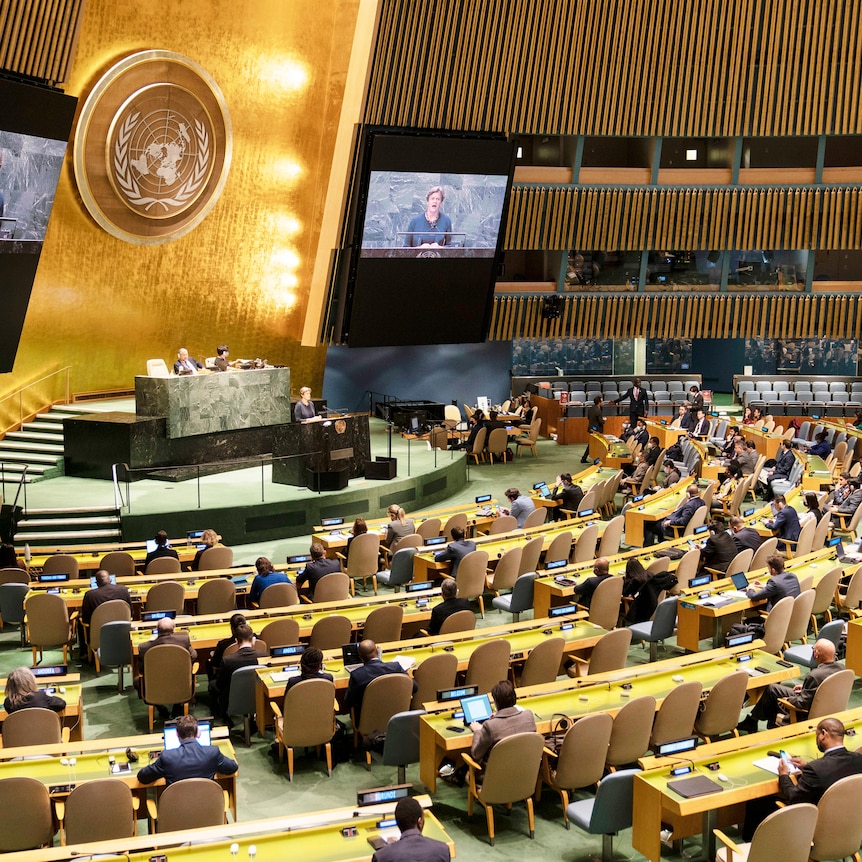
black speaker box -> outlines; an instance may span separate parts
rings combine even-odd
[[[378,456],[374,461],[365,461],[365,478],[377,480],[390,480],[396,477],[397,471],[397,459]]]
[[[332,470],[324,472],[320,472],[309,470],[307,472],[307,487],[313,491],[334,491],[343,489],[348,486],[349,476],[349,468],[345,468],[338,470]]]

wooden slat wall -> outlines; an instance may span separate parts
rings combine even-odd
[[[0,0],[0,69],[43,81],[51,85],[61,84],[67,80],[72,61],[81,19],[86,0]]]
[[[859,36],[861,0],[514,0],[448,0],[433,7],[410,0],[381,0],[380,28],[364,122],[418,127],[505,131],[525,134],[687,136],[858,134],[862,131],[862,41]]]
[[[542,313],[545,296],[499,295],[495,297],[489,341],[510,340],[514,338],[596,338],[671,337],[694,338],[756,338],[761,337],[804,338],[822,337],[859,338],[862,333],[862,297],[855,295],[707,295],[579,294],[558,296],[561,306],[560,319],[545,320]]]

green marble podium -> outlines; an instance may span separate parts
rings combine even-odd
[[[135,381],[136,414],[140,417],[165,417],[167,422],[167,437],[171,439],[284,424],[292,421],[290,398],[290,368],[267,368],[244,371],[165,377],[136,376]]]

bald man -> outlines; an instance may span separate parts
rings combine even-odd
[[[393,661],[384,663],[380,658],[378,647],[372,639],[365,639],[359,643],[358,652],[362,665],[351,673],[345,697],[343,709],[345,713],[353,709],[357,726],[358,724],[365,690],[370,683],[379,676],[396,673],[406,674],[400,663]],[[417,684],[413,681],[413,693],[417,688]]]
[[[165,644],[178,645],[188,650],[193,662],[197,659],[196,650],[192,647],[188,631],[175,632],[175,623],[173,619],[164,618],[158,621],[157,625],[156,634],[152,639],[140,645],[138,655],[138,675],[134,680],[135,687],[140,690],[144,669],[144,665],[147,651],[152,647]],[[160,717],[164,718],[168,716],[170,711],[164,705],[158,705],[157,710]],[[178,706],[175,705],[173,712],[179,715]]]
[[[778,699],[783,698],[804,709],[809,709],[819,685],[830,675],[843,669],[843,665],[835,660],[836,645],[828,639],[819,639],[814,643],[813,656],[818,665],[810,671],[801,684],[791,687],[775,683],[769,685],[747,718],[738,725],[738,730],[749,732],[757,732],[759,722],[766,719],[768,728],[777,726],[779,714],[783,717],[787,715],[779,707]]]
[[[609,562],[607,558],[602,557],[595,560],[593,568],[594,575],[586,580],[581,584],[574,588],[574,593],[577,603],[585,607],[589,607],[594,593],[596,589],[602,581],[610,577],[609,568]]]

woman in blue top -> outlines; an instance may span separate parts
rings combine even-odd
[[[451,244],[452,220],[440,211],[440,207],[445,197],[442,187],[436,186],[429,190],[426,196],[426,211],[422,214],[414,216],[409,223],[404,242],[405,247],[439,247]]]

